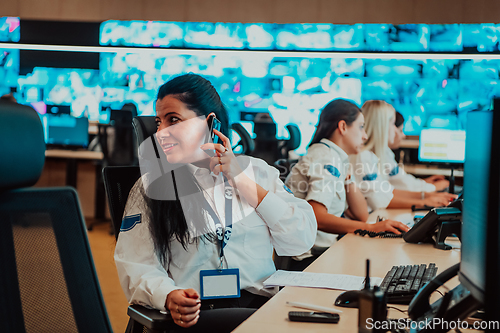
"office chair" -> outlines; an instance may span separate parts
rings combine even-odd
[[[232,149],[234,152],[238,154],[251,155],[255,148],[254,142],[247,130],[239,123],[233,123],[231,126],[231,130],[235,131],[238,135],[240,139],[236,144],[233,144]]]
[[[117,239],[119,234],[124,211],[129,192],[141,175],[139,166],[108,166],[103,168],[103,175],[104,185],[107,196],[115,239]]]
[[[133,118],[132,123],[134,131],[135,139],[136,139],[137,147],[140,147],[140,144],[147,138],[155,133],[156,133],[157,128],[154,116],[139,116]]]
[[[294,165],[300,160],[296,159],[287,159],[283,158],[274,162],[273,165],[280,173],[279,177],[284,183]]]
[[[103,161],[104,166],[113,165],[137,165],[137,161],[135,151],[136,146],[133,137],[132,111],[127,110],[112,110],[110,117],[110,125],[98,124],[98,132],[99,142],[104,156]]]
[[[104,185],[107,195],[110,212],[115,239],[117,239],[119,234],[122,220],[129,192],[141,175],[139,166],[108,166],[103,168],[103,175]],[[127,313],[130,318],[127,328],[127,333],[141,333],[145,330],[148,332],[167,332],[176,326],[170,315],[162,314],[158,310],[146,308],[140,305],[135,304],[128,307]]]
[[[280,158],[284,158],[287,159],[289,158],[289,152],[294,150],[298,148],[300,146],[301,140],[301,134],[299,129],[297,125],[293,124],[287,124],[285,127],[289,133],[289,138],[288,140],[284,140],[279,143],[279,148]]]
[[[0,108],[0,142],[4,142],[0,167],[0,260],[2,267],[0,274],[0,332],[112,332],[110,326],[95,269],[83,219],[76,191],[72,187],[30,188],[38,180],[44,165],[45,146],[41,121],[35,110],[27,106],[19,105],[8,107],[2,104]]]

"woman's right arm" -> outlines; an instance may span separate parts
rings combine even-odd
[[[422,199],[422,192],[414,192],[402,190],[398,190],[394,189],[393,192],[394,195],[392,199],[387,208],[410,208],[414,205],[418,207],[428,206],[433,207],[440,207],[448,205],[451,201],[457,197],[457,195],[444,192],[438,192],[424,193],[424,199]]]
[[[172,291],[180,288],[176,286],[174,281],[170,278],[168,273],[159,261],[155,253],[153,243],[149,229],[149,222],[145,214],[141,210],[145,207],[144,203],[144,199],[139,189],[140,184],[136,183],[129,196],[126,206],[120,234],[116,244],[114,257],[120,282],[129,303],[139,304],[158,309],[165,310],[165,302],[168,294]]]
[[[337,234],[352,233],[356,230],[359,229],[377,232],[384,231],[390,231],[399,234],[400,230],[405,231],[409,230],[408,226],[400,222],[392,220],[386,220],[373,224],[371,224],[359,221],[345,219],[328,213],[326,207],[321,203],[314,201],[308,201],[313,208],[318,224],[318,229],[325,232]]]

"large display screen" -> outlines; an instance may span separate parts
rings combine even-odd
[[[346,98],[361,106],[368,99],[382,99],[393,105],[405,118],[404,132],[408,135],[419,135],[422,129],[464,130],[467,111],[488,109],[492,98],[500,94],[500,60],[488,55],[488,59],[455,56],[463,51],[480,53],[499,51],[498,24],[457,24],[447,25],[407,24],[403,25],[375,24],[336,25],[332,24],[290,24],[133,21],[106,21],[101,24],[100,45],[129,47],[116,52],[108,50],[100,53],[99,70],[35,68],[32,73],[18,77],[19,57],[13,49],[4,52],[4,61],[0,63],[0,75],[10,78],[0,84],[6,94],[13,86],[17,88],[16,98],[24,104],[42,102],[48,105],[69,105],[74,116],[87,116],[91,120],[99,119],[102,110],[119,109],[126,103],[134,103],[140,115],[153,115],[157,88],[174,76],[190,72],[202,75],[212,82],[230,111],[230,122],[251,121],[257,113],[269,113],[277,125],[277,138],[285,138],[289,135],[284,127],[289,123],[298,124],[302,135],[302,143],[297,152],[303,154],[315,128],[320,110],[333,98]],[[154,48],[150,49],[131,48],[137,46]],[[446,52],[453,54],[447,58]]]

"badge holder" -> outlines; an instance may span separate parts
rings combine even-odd
[[[201,299],[203,300],[207,299],[230,298],[240,298],[240,282],[239,269],[235,268],[231,269],[202,270],[200,270],[200,283]]]
[[[225,189],[226,211],[226,218],[228,222],[225,232],[220,223],[216,223],[217,233],[220,243],[220,263],[218,269],[210,270],[200,270],[200,288],[201,294],[200,298],[203,300],[209,299],[230,298],[240,298],[240,277],[238,268],[227,269],[223,269],[224,249],[231,236],[232,218],[232,191],[226,187]],[[216,214],[209,207],[209,210],[215,222],[217,218]],[[225,184],[227,181],[225,178]]]

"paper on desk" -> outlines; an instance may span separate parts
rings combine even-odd
[[[278,270],[266,280],[264,282],[264,287],[285,286],[291,286],[306,287],[331,289],[348,290],[361,290],[364,286],[365,277],[361,277],[349,275],[339,274],[315,273]],[[382,278],[370,277],[370,286],[378,285],[382,282]]]

